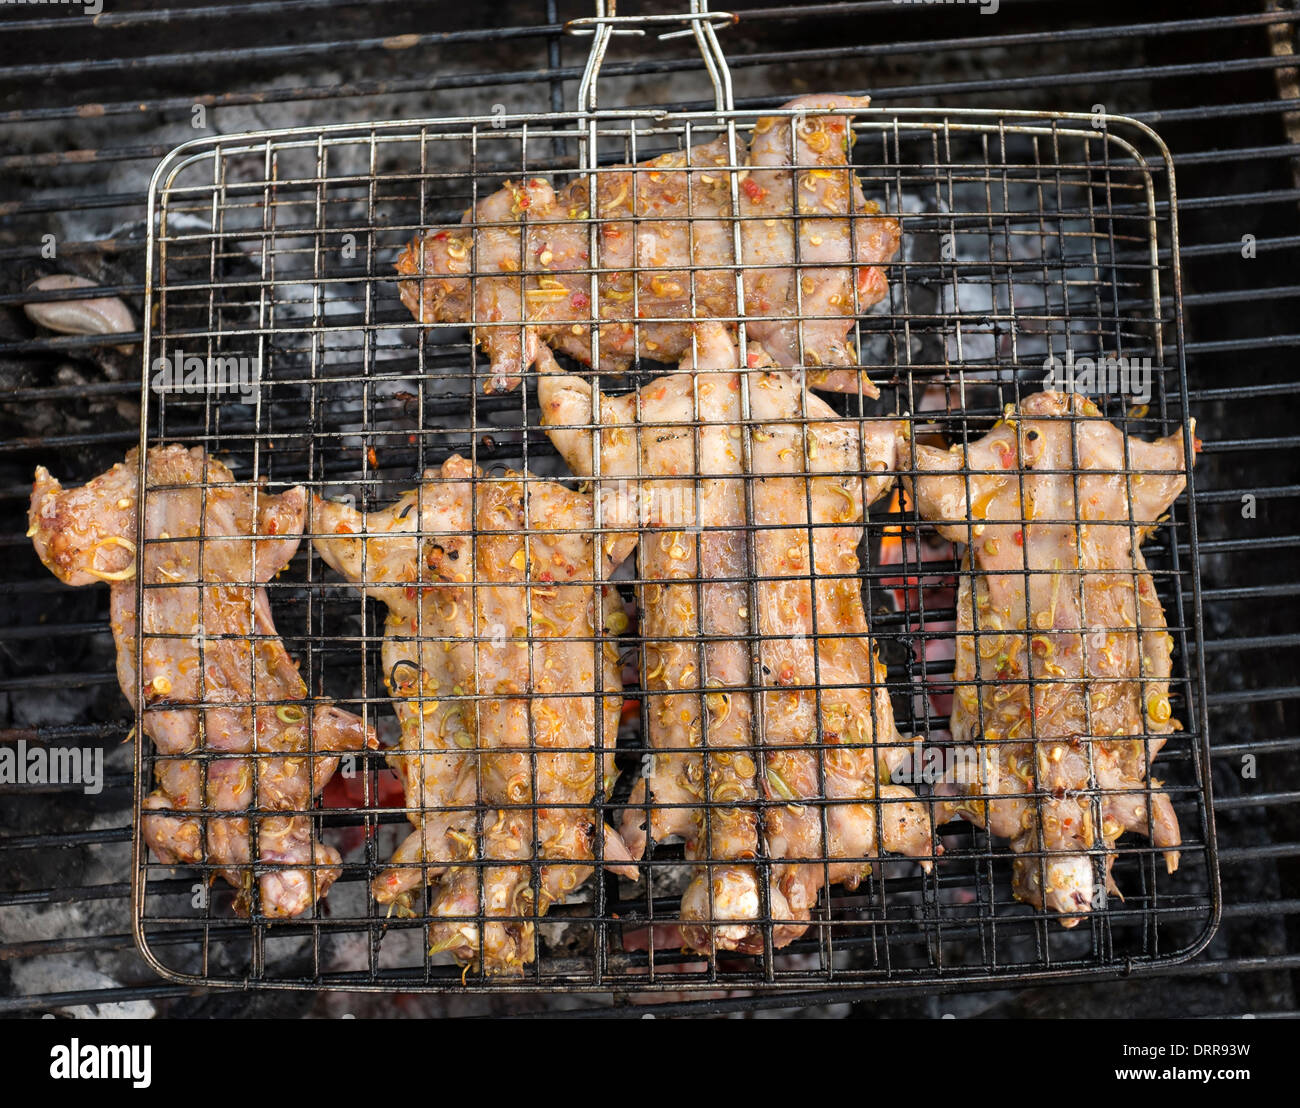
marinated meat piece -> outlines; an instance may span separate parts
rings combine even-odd
[[[951,541],[967,544],[959,589],[953,741],[978,748],[979,780],[951,783],[942,818],[964,818],[1010,840],[1015,853],[1013,889],[1019,899],[1063,914],[1062,924],[1070,928],[1099,903],[1090,851],[1105,851],[1106,887],[1113,892],[1114,845],[1125,830],[1140,832],[1164,849],[1169,872],[1177,867],[1180,833],[1170,797],[1147,780],[1148,766],[1179,723],[1172,718],[1168,693],[1173,641],[1139,546],[1186,485],[1182,431],[1151,443],[1126,436],[1083,397],[1046,391],[1025,400],[965,451],[904,444],[899,456],[906,465],[914,448],[917,509]]]
[[[456,684],[449,655],[457,632],[473,634],[464,617],[445,627],[438,592],[420,585],[435,579],[419,557],[419,532],[436,536],[465,530],[469,517],[465,506],[471,494],[468,476],[453,465],[443,481],[437,474],[384,511],[362,514],[343,504],[312,498],[313,543],[325,562],[387,607],[382,655],[386,685],[402,730],[397,751],[387,758],[402,782],[413,832],[397,847],[389,865],[371,884],[377,902],[410,908],[409,891],[432,882],[473,847],[477,786],[471,739],[472,720],[465,720],[465,703],[442,700]]]
[[[741,184],[742,246],[746,264],[762,267],[746,271],[746,331],[780,367],[807,367],[806,384],[815,389],[879,396],[864,370],[825,368],[855,366],[859,355],[846,340],[856,317],[888,295],[887,279],[879,263],[893,257],[899,248],[900,228],[894,219],[845,218],[846,213],[878,214],[879,206],[865,198],[858,175],[846,166],[852,143],[849,116],[807,114],[791,118],[761,118],[755,126],[749,154],[750,173]],[[868,106],[870,99],[831,95],[805,96],[785,105],[802,113]],[[794,214],[800,215],[796,245]]]
[[[896,422],[848,422],[782,372],[735,372],[737,353],[724,328],[702,328],[696,354],[681,372],[651,381],[636,394],[601,398],[599,452],[604,526],[618,530],[640,528],[640,608],[646,645],[645,687],[654,767],[633,797],[623,824],[624,841],[639,855],[650,837],[685,837],[687,858],[700,863],[682,901],[685,941],[696,949],[762,950],[762,888],[751,860],[761,848],[776,863],[767,899],[778,947],[802,934],[829,869],[830,880],[856,885],[883,848],[929,859],[934,849],[927,812],[905,787],[877,785],[878,773],[898,767],[906,754],[869,640],[857,582],[857,553],[863,507],[890,488]],[[575,473],[593,475],[592,394],[588,381],[561,373],[548,351],[539,351],[539,398],[548,435]],[[741,389],[749,393],[752,478],[745,478]],[[761,739],[754,732],[754,684],[762,686]],[[758,615],[751,612],[747,577],[757,568]],[[761,635],[757,676],[745,640]],[[814,549],[817,574],[815,606],[810,578]],[[752,550],[745,525],[750,510],[755,525]],[[884,819],[878,835],[876,803]]]
[[[513,473],[489,481],[464,458],[453,457],[392,507],[366,516],[340,504],[317,501],[318,547],[328,563],[390,607],[384,659],[403,730],[401,750],[393,759],[406,785],[410,819],[418,826],[374,885],[378,900],[391,903],[410,889],[438,877],[431,912],[449,921],[430,926],[431,947],[494,973],[518,973],[534,956],[534,921],[586,879],[596,862],[596,834],[603,828],[603,858],[615,868],[632,859],[615,832],[604,825],[591,803],[614,780],[613,754],[622,702],[619,657],[611,642],[599,643],[595,614],[609,631],[618,631],[622,608],[614,590],[594,583],[591,499],[548,481]],[[476,917],[501,917],[479,932]]]
[[[619,372],[637,355],[674,363],[689,355],[694,320],[745,318],[747,333],[785,367],[808,366],[813,387],[878,394],[864,372],[816,368],[855,365],[857,356],[845,339],[857,318],[888,292],[883,267],[900,245],[897,220],[879,216],[847,164],[849,117],[815,113],[867,107],[868,98],[822,95],[793,100],[785,108],[810,113],[791,118],[765,117],[756,124],[752,154],[738,138],[735,164],[731,160],[726,136],[634,166],[612,166],[597,173],[594,205],[587,174],[558,191],[540,178],[510,182],[463,215],[461,227],[434,229],[416,238],[398,259],[401,299],[420,322],[468,323],[489,355],[493,374],[486,391],[510,390],[535,363],[541,343],[592,364],[590,261],[594,228],[599,268],[599,353],[602,372]],[[735,256],[732,174],[738,185],[741,245],[744,263],[745,310],[737,312]],[[798,244],[794,236],[794,214],[801,216]]]
[[[38,469],[31,502],[29,533],[43,562],[67,585],[109,582],[119,684],[133,705],[142,686],[147,707],[141,726],[163,756],[156,769],[158,788],[144,801],[143,838],[163,864],[210,864],[240,892],[235,905],[243,914],[252,910],[252,874],[259,873],[260,908],[267,916],[292,917],[310,908],[340,874],[339,852],[315,839],[310,809],[338,765],[338,754],[376,745],[373,734],[356,716],[312,699],[274,628],[264,584],[288,565],[300,541],[306,493],[299,487],[274,496],[235,480],[227,468],[198,449],[169,446],[148,451],[143,566],[136,553],[138,452],[78,489],[65,490],[43,467]],[[136,665],[137,580],[144,581],[143,663]],[[256,810],[256,857],[250,844],[249,809]]]

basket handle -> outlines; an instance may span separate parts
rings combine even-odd
[[[649,28],[669,24],[685,24],[685,26],[658,35],[659,40],[694,35],[714,88],[716,106],[720,112],[734,110],[731,74],[716,34],[717,27],[733,25],[739,18],[733,13],[708,11],[708,0],[691,0],[688,12],[622,16],[616,14],[617,0],[596,0],[596,16],[573,19],[564,25],[566,32],[575,35],[592,35],[592,42],[579,90],[579,110],[596,111],[598,76],[612,35],[644,35]]]

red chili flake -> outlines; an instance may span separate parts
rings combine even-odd
[[[768,191],[751,178],[747,178],[742,183],[742,187],[748,197],[753,201],[757,202],[766,196]]]
[[[530,205],[530,197],[526,192],[521,194],[518,200],[518,206],[522,209],[527,209]]]
[[[590,303],[590,299],[585,293],[578,291],[572,294],[570,301],[571,307],[576,311],[582,310],[588,307]]]
[[[1000,455],[1000,463],[1003,469],[1008,469],[1013,468],[1015,464],[1015,456],[1013,451],[1009,449],[1004,449]]]
[[[1015,544],[1019,546],[1024,546],[1024,536],[1022,530],[1017,530],[1013,536]]]
[[[1193,438],[1193,447],[1195,453],[1200,453],[1204,447],[1202,441],[1199,437],[1195,436]]]
[[[756,352],[752,351],[748,353],[747,360],[747,364],[749,368],[754,368],[760,364],[761,356]]]
[[[268,521],[267,530],[267,534],[274,535],[278,533],[278,522],[274,517]]]
[[[417,440],[417,435],[413,433],[408,435],[408,444],[412,445],[416,444]]]
[[[336,525],[335,533],[342,534],[352,534],[354,533],[351,527],[346,523],[340,523]]]
[[[551,571],[547,570],[539,574],[539,580],[545,582],[550,582],[554,581],[554,577]]]
[[[433,236],[433,241],[445,241],[448,237],[448,231],[440,231]]]
[[[367,449],[367,458],[371,467],[377,467],[378,465],[376,452],[373,446]]]

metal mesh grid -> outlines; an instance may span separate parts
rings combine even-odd
[[[205,446],[242,479],[339,495],[375,511],[454,453],[488,471],[502,465],[550,479],[567,473],[542,432],[532,379],[517,395],[485,397],[478,388],[490,375],[461,327],[412,328],[386,275],[398,247],[417,230],[447,221],[518,173],[566,176],[581,165],[573,116],[284,133],[194,145],[173,156],[155,178],[149,355],[256,356],[262,371],[249,405],[208,393],[145,395],[144,447],[175,441]],[[1176,247],[1168,156],[1145,128],[1113,117],[1099,130],[1088,117],[897,112],[861,116],[852,161],[869,198],[903,217],[904,256],[892,266],[889,308],[863,317],[853,335],[884,396],[876,405],[852,395],[839,405],[869,426],[893,409],[909,411],[912,438],[941,430],[954,443],[977,439],[1010,404],[1038,390],[1045,358],[1065,350],[1151,358],[1153,391],[1145,412],[1114,404],[1106,412],[1126,431],[1148,437],[1180,427],[1188,413],[1178,330]],[[1184,827],[1183,867],[1169,879],[1156,869],[1154,849],[1130,837],[1121,842],[1116,875],[1126,897],[1069,931],[1010,899],[1008,853],[979,831],[944,828],[945,853],[930,875],[894,857],[852,894],[841,888],[820,902],[806,939],[755,958],[727,955],[708,964],[671,946],[683,858],[679,847],[656,845],[637,886],[605,875],[547,915],[525,978],[479,981],[491,987],[665,989],[988,980],[1096,972],[1180,959],[1206,941],[1219,905],[1201,754],[1206,738],[1198,659],[1194,523],[1182,501],[1145,548],[1176,645],[1170,697],[1183,726],[1156,763]],[[343,876],[320,907],[297,920],[233,919],[221,894],[194,909],[192,879],[157,866],[137,847],[136,925],[158,968],[189,981],[421,988],[460,987],[461,971],[424,951],[422,913],[393,919],[365,893],[403,816],[372,755],[349,794],[311,817],[344,852]],[[948,723],[933,701],[952,685],[952,669],[922,647],[952,625],[952,549],[920,553],[933,534],[911,507],[876,505],[865,521],[864,595],[901,732],[933,735]],[[311,689],[385,728],[392,715],[380,655],[382,611],[342,588],[312,553],[267,586],[279,626]],[[685,118],[603,112],[597,119],[601,161],[636,161],[718,130],[717,114]],[[614,820],[643,752],[648,696],[630,688],[636,712],[617,737],[624,782],[590,808]],[[668,368],[645,363],[611,390],[639,389]],[[140,782],[151,780],[154,754],[141,743]],[[307,950],[312,973],[282,971]],[[1190,565],[1170,535],[1192,545]],[[730,115],[744,129],[754,113]]]

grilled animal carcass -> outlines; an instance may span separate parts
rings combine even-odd
[[[313,701],[275,630],[264,585],[288,564],[300,541],[306,499],[300,487],[273,496],[252,485],[237,483],[228,468],[201,450],[172,445],[147,452],[144,558],[136,554],[138,451],[80,488],[65,490],[43,467],[38,469],[31,500],[29,534],[45,566],[68,585],[109,582],[119,684],[133,705],[142,688],[146,708],[140,725],[162,756],[156,770],[158,788],[144,801],[143,837],[163,864],[207,864],[240,891],[235,904],[242,913],[252,910],[252,875],[259,872],[260,910],[269,917],[292,917],[310,908],[340,874],[340,854],[314,837],[310,808],[337,768],[340,754],[376,745],[373,734],[358,717],[321,701]],[[143,583],[143,657],[136,655],[136,616],[139,584]],[[249,810],[256,810],[255,835],[250,834]]]
[[[928,815],[904,786],[878,786],[906,757],[860,603],[857,551],[864,508],[891,486],[896,422],[846,422],[784,372],[736,371],[737,352],[724,328],[702,329],[696,349],[682,371],[650,382],[634,394],[601,399],[599,449],[602,525],[617,531],[640,528],[640,599],[652,768],[628,806],[622,834],[634,854],[643,852],[648,838],[684,837],[688,859],[699,863],[681,904],[685,940],[697,950],[761,951],[764,896],[778,947],[803,933],[824,882],[857,884],[883,849],[928,859],[934,850]],[[548,351],[540,352],[539,398],[548,435],[575,473],[594,476],[591,385],[581,378],[562,375]],[[753,862],[763,850],[774,862],[771,885],[762,890]],[[751,422],[742,430],[743,396],[747,396]],[[758,638],[756,665],[745,641]]]
[[[1186,485],[1182,431],[1151,443],[1125,436],[1084,397],[1044,391],[1011,408],[990,433],[963,449],[902,445],[900,464],[915,463],[913,485],[919,512],[954,543],[967,544],[959,590],[952,735],[959,748],[976,748],[978,771],[971,780],[948,783],[942,817],[967,819],[1010,841],[1015,861],[1012,887],[1018,899],[1061,913],[1068,928],[1101,903],[1090,854],[1104,853],[1107,889],[1117,893],[1111,875],[1115,843],[1125,830],[1140,832],[1164,849],[1168,871],[1177,868],[1180,833],[1170,797],[1147,784],[1148,765],[1179,725],[1172,717],[1168,692],[1173,641],[1139,546]]]
[[[429,230],[411,243],[398,260],[401,299],[420,322],[471,323],[492,364],[487,392],[512,388],[535,363],[541,343],[592,364],[592,320],[598,319],[601,372],[621,372],[637,354],[659,361],[679,362],[691,349],[692,324],[699,318],[744,319],[748,338],[763,344],[779,366],[806,367],[812,387],[878,395],[865,373],[853,368],[858,356],[846,339],[857,317],[887,294],[883,265],[898,251],[900,227],[864,197],[858,177],[847,167],[850,116],[826,112],[867,107],[866,97],[819,95],[800,98],[783,106],[798,115],[759,119],[749,151],[738,137],[734,163],[726,136],[634,166],[612,166],[597,173],[594,203],[587,174],[559,190],[538,178],[512,181],[464,214],[461,226]],[[737,260],[744,261],[744,309],[737,311]],[[598,314],[590,303],[592,264],[598,268]],[[742,259],[736,259],[734,231],[739,215]],[[733,176],[738,180],[737,205],[733,213]]]
[[[403,779],[413,831],[373,886],[380,903],[396,903],[415,887],[436,882],[431,914],[448,919],[429,928],[432,947],[493,973],[517,973],[534,958],[534,920],[583,882],[597,861],[596,835],[603,833],[603,858],[615,867],[632,860],[616,833],[604,825],[592,802],[614,780],[613,753],[622,701],[620,665],[612,642],[600,642],[600,625],[614,632],[625,619],[616,592],[593,579],[592,498],[522,473],[488,480],[465,459],[455,456],[394,504],[379,512],[361,514],[343,504],[315,501],[316,546],[328,563],[389,608],[382,660],[401,725],[401,745],[391,760]],[[476,919],[493,918],[480,933]]]

